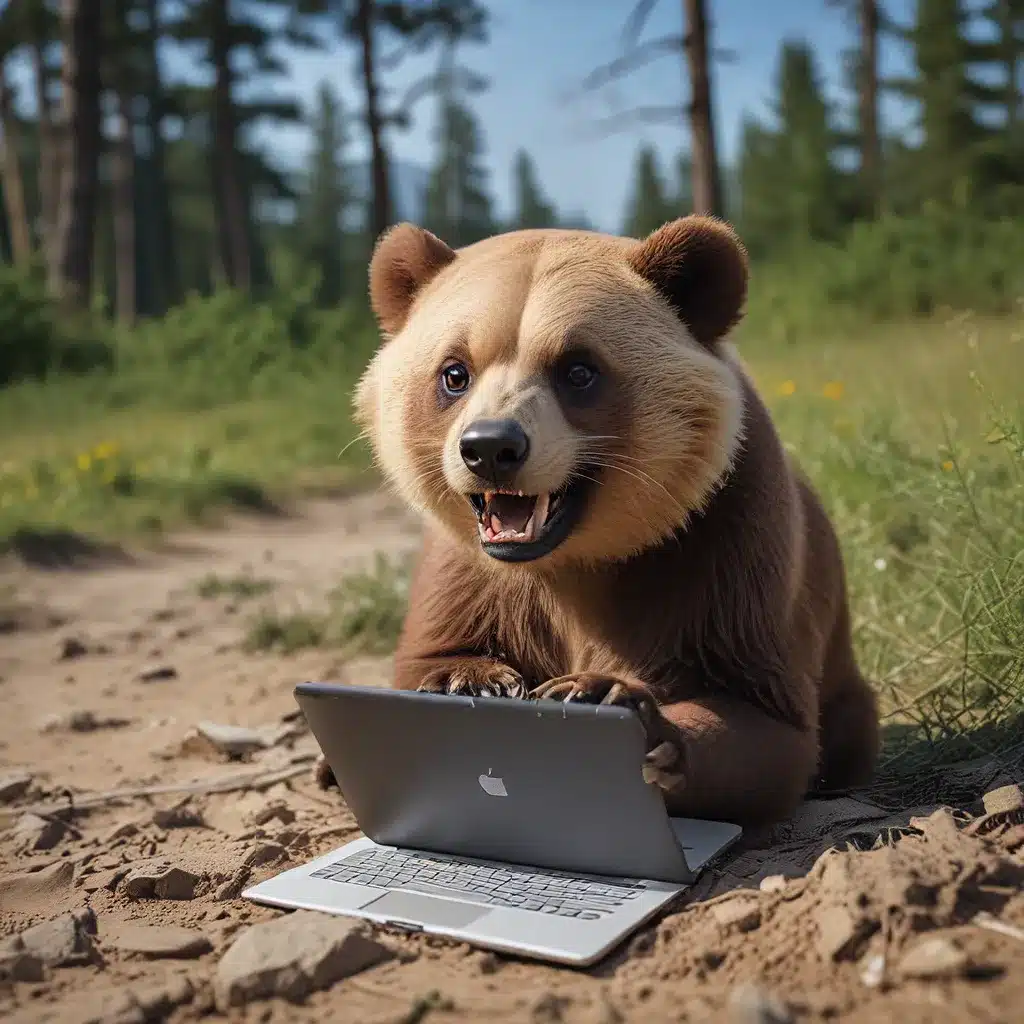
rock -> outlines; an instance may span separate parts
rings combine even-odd
[[[251,870],[248,866],[243,866],[236,870],[231,879],[224,882],[217,888],[214,898],[218,901],[230,900],[238,898],[250,878]]]
[[[66,828],[62,822],[56,819],[46,818],[28,812],[19,818],[12,829],[18,849],[30,851],[42,851],[51,849],[58,844],[65,834]]]
[[[984,809],[987,814],[1016,811],[1024,808],[1024,794],[1019,786],[1015,784],[1009,784],[992,790],[984,795],[983,800]]]
[[[178,671],[173,666],[167,665],[158,665],[142,670],[136,677],[139,682],[151,682],[168,680],[178,678]]]
[[[191,982],[186,977],[176,977],[148,988],[138,990],[134,993],[136,1002],[142,1008],[146,1022],[162,1021],[177,1007],[192,1001],[195,991]]]
[[[756,900],[739,896],[713,905],[712,912],[718,924],[724,928],[734,928],[741,932],[751,931],[759,927],[761,923],[761,910]]]
[[[46,733],[63,731],[78,732],[82,733],[111,728],[119,728],[130,724],[130,720],[116,717],[101,717],[89,710],[78,710],[59,714],[52,714],[43,719],[39,727],[41,732]]]
[[[38,955],[27,950],[20,936],[16,935],[0,941],[0,982],[43,982],[46,977],[45,965]]]
[[[818,932],[817,948],[822,958],[828,961],[836,961],[855,957],[861,943],[873,930],[870,922],[854,914],[844,906],[820,907],[815,915]]]
[[[738,1024],[788,1024],[794,1019],[788,1007],[774,995],[751,984],[742,984],[733,989],[728,1000],[730,1019]]]
[[[200,932],[193,929],[174,926],[149,926],[138,924],[129,924],[119,929],[110,939],[111,945],[123,952],[137,954],[150,959],[172,958],[193,959],[210,951],[212,946],[208,938]]]
[[[203,827],[205,823],[203,816],[198,810],[184,803],[169,808],[154,810],[152,821],[158,828],[166,829]]]
[[[759,887],[760,891],[768,893],[781,892],[786,889],[787,884],[787,880],[785,876],[780,874],[766,876],[760,880]]]
[[[96,953],[92,938],[96,932],[96,920],[91,908],[71,914],[67,914],[31,927],[20,933],[20,939],[26,951],[36,956],[48,967],[74,966],[87,964],[94,960]]]
[[[23,772],[8,772],[0,776],[0,805],[12,803],[24,795],[30,789],[33,779],[30,774]]]
[[[150,861],[133,867],[123,883],[125,893],[132,899],[152,898],[178,900],[189,900],[194,897],[196,888],[201,880],[199,876],[188,871],[161,861]]]
[[[82,640],[73,636],[61,638],[58,659],[63,661],[76,659],[88,654],[88,648]]]
[[[312,992],[324,989],[345,978],[360,972],[391,956],[384,947],[367,936],[360,921],[302,910],[250,927],[238,936],[219,963],[214,983],[215,1002],[221,1011],[253,1000],[277,996],[298,1003]]]
[[[128,875],[131,869],[127,864],[117,868],[99,871],[85,878],[82,885],[83,890],[89,894],[99,891],[103,889],[112,893],[116,891],[120,882]]]
[[[553,991],[544,991],[533,1000],[531,1011],[531,1018],[539,1024],[557,1024],[563,1020],[565,1012],[571,1005],[571,999]],[[434,1008],[428,1005],[427,1009]]]
[[[283,825],[291,825],[296,819],[296,813],[281,800],[273,800],[256,809],[247,816],[246,823],[252,826],[261,826],[266,824],[275,819]]]
[[[899,965],[899,972],[903,977],[924,980],[931,980],[956,977],[965,973],[969,965],[967,954],[952,941],[944,936],[937,935],[925,938],[914,945],[902,958]]]
[[[271,863],[275,863],[283,858],[287,857],[287,852],[281,844],[265,840],[252,848],[243,861],[243,866],[250,868],[256,868]]]
[[[103,845],[108,845],[119,840],[130,838],[138,834],[140,829],[138,823],[130,821],[125,822],[113,827],[106,835],[103,840]]]

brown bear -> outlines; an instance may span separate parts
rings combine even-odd
[[[718,219],[687,215],[639,240],[576,230],[523,230],[500,234],[455,251],[434,235],[409,223],[396,226],[380,239],[370,264],[370,296],[384,339],[355,391],[356,414],[386,478],[426,520],[423,546],[395,659],[394,686],[447,693],[626,704],[636,710],[647,733],[647,777],[661,786],[669,813],[756,825],[787,816],[810,789],[839,789],[866,782],[875,767],[878,728],[875,698],[853,659],[842,557],[834,531],[816,496],[790,463],[763,402],[725,339],[743,313],[749,272],[745,249],[731,228]]]

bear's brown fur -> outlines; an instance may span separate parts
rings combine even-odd
[[[423,547],[395,660],[395,687],[449,692],[625,703],[636,709],[648,732],[648,777],[662,786],[670,813],[757,825],[788,815],[810,787],[836,789],[865,782],[873,771],[877,742],[876,700],[853,660],[842,556],[831,525],[815,494],[791,466],[763,403],[724,339],[741,315],[747,283],[746,253],[732,230],[716,219],[692,216],[672,222],[641,241],[580,231],[519,231],[496,236],[456,252],[422,228],[401,224],[380,239],[369,268],[371,297],[385,340],[356,390],[356,409],[385,475],[426,519]],[[491,496],[501,486],[535,496],[571,493],[577,519],[561,543],[526,561],[517,554],[544,544],[544,525],[524,525],[515,537],[539,536],[527,544],[494,540],[509,502],[530,500]],[[526,438],[515,460],[502,448],[485,470],[466,440],[482,421]]]

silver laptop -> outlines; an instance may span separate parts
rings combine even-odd
[[[246,889],[244,898],[284,908],[305,908],[360,918],[407,931],[426,932],[494,950],[579,966],[595,962],[693,882],[699,871],[740,836],[740,827],[728,823],[667,817],[660,791],[643,780],[644,732],[633,711],[620,707],[466,697],[322,683],[302,683],[294,694],[365,837]]]

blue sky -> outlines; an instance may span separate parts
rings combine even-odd
[[[682,124],[638,128],[607,137],[595,137],[594,121],[617,109],[684,102],[683,62],[669,55],[623,81],[613,92],[579,102],[569,95],[592,68],[616,56],[620,32],[634,0],[488,0],[492,20],[489,44],[464,47],[461,61],[490,77],[490,88],[473,102],[484,129],[493,190],[501,212],[507,212],[514,152],[524,145],[536,159],[541,183],[561,211],[583,210],[600,229],[619,230],[638,143],[652,142],[668,162],[686,141]],[[852,27],[823,0],[712,0],[715,45],[735,52],[735,61],[714,68],[715,103],[724,158],[735,155],[744,111],[765,114],[780,43],[786,37],[804,38],[814,46],[831,96],[839,101],[840,51],[851,43]],[[323,54],[288,54],[290,74],[286,87],[311,108],[320,80],[328,80],[350,107],[358,109],[361,100],[351,48],[334,46]],[[430,99],[417,107],[412,130],[391,133],[390,146],[396,157],[425,166],[431,161],[434,112]],[[288,163],[302,160],[310,140],[304,130],[274,128],[261,136]],[[681,31],[682,0],[660,0],[642,38],[649,39]],[[401,67],[386,78],[396,95],[430,67],[430,57]],[[886,8],[896,20],[909,21],[915,0],[890,0]],[[905,65],[905,56],[890,45],[881,54],[887,72]],[[351,153],[356,158],[366,145],[355,131]],[[891,118],[905,120],[906,112],[894,107],[886,109]]]

